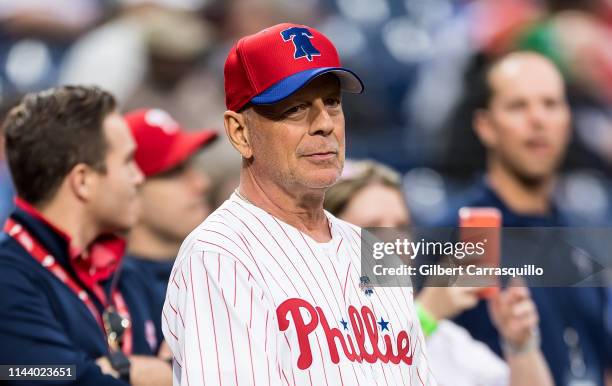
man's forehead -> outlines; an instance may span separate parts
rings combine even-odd
[[[563,79],[560,72],[550,60],[536,53],[514,53],[503,59],[491,68],[489,75],[489,82],[495,88],[505,85],[505,88],[516,88],[523,82],[530,83],[536,79],[540,81],[533,83],[545,86],[563,86]]]
[[[119,112],[116,111],[109,114],[104,120],[104,131],[107,143],[112,146],[122,145],[131,148],[136,146],[132,135],[126,122]]]

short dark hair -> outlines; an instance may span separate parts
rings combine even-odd
[[[3,124],[7,160],[17,193],[20,197],[32,204],[41,204],[53,197],[67,174],[77,164],[84,163],[101,172],[105,172],[105,158],[107,147],[103,126],[104,119],[117,108],[115,98],[109,93],[97,87],[81,86],[63,86],[35,93],[26,94],[18,105],[11,110]]]
[[[494,93],[490,81],[490,75],[492,71],[505,56],[500,57],[493,59],[486,58],[483,54],[477,56],[474,60],[471,68],[466,76],[466,84],[469,84],[471,77],[471,86],[467,97],[471,99],[471,103],[474,110],[481,109],[487,109],[490,105]]]

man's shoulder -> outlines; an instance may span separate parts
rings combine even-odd
[[[191,234],[192,241],[198,241],[194,245],[201,243],[215,246],[222,245],[240,246],[245,253],[250,249],[278,241],[285,235],[292,232],[290,227],[263,209],[252,204],[232,196],[200,224]]]
[[[50,274],[35,260],[15,241],[4,233],[0,234],[0,287],[5,295],[7,290],[12,294],[8,297],[18,294],[23,295],[33,293],[32,291],[40,291],[36,288],[42,288],[41,285],[52,284],[54,281]]]
[[[200,250],[211,250],[218,251],[221,246],[234,245],[248,237],[249,232],[243,216],[235,212],[236,208],[228,205],[224,205],[218,209],[209,216],[197,227],[196,227],[186,239],[184,244],[187,243],[191,246],[191,250],[199,251]]]
[[[242,223],[224,211],[219,210],[225,207],[223,206],[214,212],[189,234],[183,242],[177,256],[177,260],[175,266],[189,260],[193,257],[201,258],[208,255],[221,256],[237,260],[244,261],[250,257],[251,246],[247,238],[245,229]]]
[[[0,276],[5,276],[16,270],[21,270],[27,272],[33,273],[32,267],[35,267],[39,265],[17,242],[4,232],[0,232],[0,265],[3,269],[0,269]]]
[[[270,215],[261,209],[253,205],[236,199],[232,196],[208,216],[194,231],[194,233],[217,233],[232,234],[236,236],[239,234],[248,233],[248,230],[253,228],[254,224],[266,222]]]

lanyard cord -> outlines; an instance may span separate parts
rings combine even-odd
[[[106,336],[103,318],[87,292],[83,289],[77,283],[56,260],[42,245],[39,241],[35,238],[20,224],[10,217],[4,225],[4,231],[15,240],[37,261],[70,289],[86,306]],[[99,284],[95,284],[92,290],[106,308],[113,306],[117,308],[117,312],[124,318],[130,321],[130,316],[129,311],[123,297],[116,288],[118,283],[119,272],[118,271],[113,274],[110,291],[111,296],[105,296],[105,292]],[[132,332],[131,323],[124,333],[123,339],[122,350],[128,356],[132,351]]]

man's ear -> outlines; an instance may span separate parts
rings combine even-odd
[[[95,175],[94,170],[90,167],[83,163],[79,163],[72,168],[66,177],[66,181],[69,188],[78,199],[82,201],[88,201],[92,195],[94,187],[93,187]]]
[[[224,113],[224,124],[227,135],[233,147],[241,154],[243,158],[248,159],[252,157],[253,153],[250,140],[250,133],[249,128],[246,123],[247,121],[245,115],[247,113],[240,113],[229,110]]]
[[[492,121],[489,110],[485,109],[479,109],[474,112],[473,125],[474,131],[476,135],[484,147],[488,149],[496,146],[497,142],[497,134]]]

